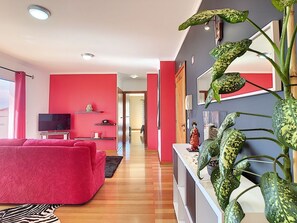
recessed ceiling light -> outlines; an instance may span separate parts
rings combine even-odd
[[[130,75],[130,77],[134,79],[138,77],[138,75],[134,74],[135,75]]]
[[[94,56],[94,54],[88,53],[84,53],[80,55],[82,56],[84,60],[89,60],[93,58]]]
[[[30,5],[28,8],[29,13],[35,18],[40,20],[44,20],[48,19],[51,14],[49,10],[41,6],[37,5]]]

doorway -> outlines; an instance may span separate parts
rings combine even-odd
[[[175,88],[176,100],[176,143],[186,143],[186,113],[185,106],[186,86],[186,80],[185,63],[183,63],[181,67],[179,69],[175,76],[175,82],[176,90]]]
[[[135,139],[135,135],[139,136],[141,141],[145,146],[146,144],[147,136],[146,125],[147,127],[146,108],[146,91],[134,91],[130,92],[126,91],[128,92],[123,92],[123,118],[124,116],[123,123],[123,143],[131,143],[131,140]]]

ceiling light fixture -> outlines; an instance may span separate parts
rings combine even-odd
[[[41,20],[45,20],[48,19],[51,14],[49,10],[41,6],[37,5],[30,5],[28,8],[28,10],[31,16],[32,16],[37,19]]]
[[[135,75],[130,75],[130,77],[134,79],[138,77],[138,75],[134,74]]]
[[[220,44],[221,40],[222,42],[223,36],[223,24],[224,24],[222,19],[220,17],[214,16],[214,18],[208,21],[213,21],[214,32],[215,36],[215,41],[216,45]],[[204,30],[208,31],[209,30],[210,30],[209,22],[206,22],[204,25]]]
[[[208,22],[206,22],[204,26],[204,30],[208,31],[209,29],[210,31],[210,27]]]
[[[81,55],[84,60],[89,60],[93,58],[94,56],[94,54],[88,53],[85,53],[81,54]]]

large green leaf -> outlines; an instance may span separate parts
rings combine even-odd
[[[225,21],[229,23],[235,24],[236,23],[240,23],[246,21],[246,20],[248,17],[249,11],[240,11],[232,9],[227,8],[225,9],[218,10],[218,11],[217,15]]]
[[[183,30],[191,26],[200,25],[204,24],[210,21],[213,17],[217,15],[221,18],[227,22],[232,23],[238,23],[243,22],[247,19],[248,15],[248,11],[240,11],[228,8],[226,9],[208,10],[199,12],[195,14],[179,26],[179,30]]]
[[[221,176],[219,168],[216,168],[212,173],[211,177],[211,181],[214,187],[214,188],[218,202],[223,211],[224,210],[225,210],[229,202],[230,196],[231,194],[235,189],[239,187],[240,183],[240,182],[236,177],[231,174],[229,174],[224,177]]]
[[[291,6],[297,2],[296,0],[272,0],[272,3],[276,9],[283,12],[287,6]]]
[[[225,56],[223,55],[228,54],[228,52],[234,48],[236,44],[236,42],[226,42],[222,44],[217,46],[210,51],[209,54],[216,60],[222,56]]]
[[[210,161],[211,157],[214,157],[218,155],[219,153],[219,147],[218,140],[216,139],[208,139],[204,141],[203,142],[200,147],[199,151],[197,175],[201,180],[200,171],[205,168]]]
[[[240,179],[240,175],[241,177],[243,171],[250,167],[250,163],[249,163],[248,159],[246,159],[240,162],[236,165],[234,166],[233,171],[233,175],[237,177],[239,178],[237,179]]]
[[[297,223],[297,184],[291,183],[282,179],[274,172],[268,172],[263,174],[260,181],[260,186],[262,194],[264,198],[265,204],[265,214],[268,221],[272,223]]]
[[[234,163],[237,157],[237,156],[241,150],[246,139],[245,135],[241,132],[237,130],[233,129],[229,129],[224,132],[220,145],[220,152],[219,163],[220,173],[223,177],[232,173]]]
[[[291,97],[290,98],[281,100],[278,100],[275,105],[272,119],[273,129],[275,134],[280,142],[282,142],[284,145],[289,147],[295,150],[297,150],[297,100]]]
[[[209,108],[208,107],[211,103],[213,99],[214,93],[213,89],[210,88],[208,91],[207,96],[205,103],[205,108]]]
[[[224,221],[226,223],[240,223],[242,219],[243,219],[245,215],[240,204],[235,200],[232,200],[228,205],[225,210]]]
[[[235,122],[236,118],[240,116],[241,115],[237,112],[233,112],[233,113],[228,114],[225,118],[220,127],[218,131],[217,137],[219,140],[223,136],[223,132],[227,129],[235,125]]]
[[[228,67],[236,58],[241,56],[245,54],[252,42],[253,41],[249,39],[245,39],[238,42],[234,42],[232,43],[228,42],[221,45],[217,47],[209,53],[212,55],[217,59],[213,66],[212,75],[212,82],[222,76]]]
[[[241,89],[245,84],[245,79],[240,76],[240,73],[225,73],[224,75],[217,79],[211,84],[213,89],[215,93],[220,94],[226,94],[235,92]]]

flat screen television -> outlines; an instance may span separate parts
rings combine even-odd
[[[38,131],[57,131],[70,130],[70,122],[71,115],[69,114],[39,114],[38,119]]]

